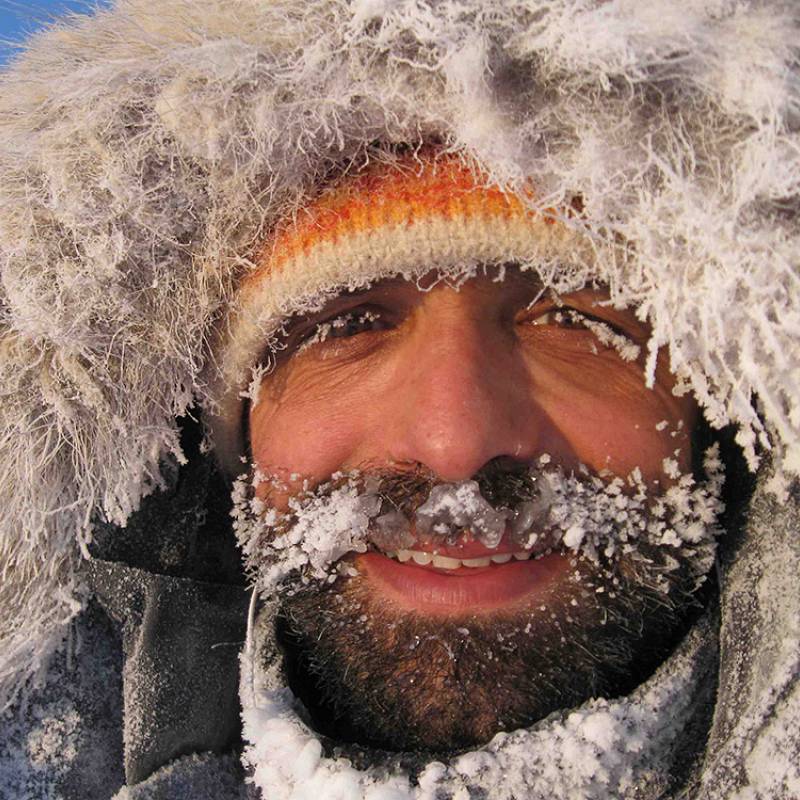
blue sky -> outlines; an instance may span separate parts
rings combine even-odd
[[[102,0],[98,3],[94,0],[0,0],[0,64],[5,63],[14,51],[14,43],[23,40],[27,34],[44,26],[60,15],[68,11],[89,12],[98,5],[107,5],[109,0]]]

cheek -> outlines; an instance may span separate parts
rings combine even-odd
[[[623,477],[638,467],[646,480],[665,480],[664,459],[674,459],[682,473],[691,470],[690,438],[696,417],[696,406],[690,399],[674,397],[671,393],[673,382],[669,372],[659,370],[657,383],[651,390],[645,386],[641,364],[594,358],[569,365],[541,362],[536,367],[536,390],[540,405],[569,446],[576,459],[595,470],[607,469]]]
[[[365,434],[366,421],[363,411],[368,387],[357,380],[340,381],[318,369],[313,380],[304,380],[303,374],[295,374],[283,380],[284,376],[268,376],[262,384],[259,402],[250,412],[249,421],[251,450],[255,464],[265,475],[277,477],[291,489],[297,489],[304,479],[312,485],[328,478],[335,471],[353,466],[353,456]]]

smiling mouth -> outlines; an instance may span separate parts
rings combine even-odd
[[[505,564],[513,561],[526,561],[533,557],[533,552],[529,550],[502,553],[470,558],[455,558],[426,551],[401,549],[395,552],[386,552],[385,555],[401,563],[411,562],[416,565],[423,566],[430,566],[437,569],[451,571],[463,568],[472,569],[488,567],[494,564]]]
[[[515,548],[507,536],[496,548],[490,549],[473,540],[460,545],[444,545],[438,548],[420,543],[416,549],[401,549],[383,552],[374,549],[355,555],[353,564],[380,597],[393,606],[409,611],[448,616],[474,615],[506,609],[511,610],[520,604],[541,603],[553,594],[571,569],[570,559],[561,552],[542,546],[530,549]]]

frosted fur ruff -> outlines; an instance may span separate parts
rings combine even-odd
[[[81,561],[98,515],[121,525],[159,481],[162,464],[182,460],[175,420],[194,403],[211,412],[219,373],[212,346],[240,276],[252,269],[254,246],[279,219],[297,210],[332,168],[369,159],[374,144],[438,142],[482,167],[492,181],[513,189],[534,181],[541,209],[563,207],[577,194],[583,199],[583,217],[567,221],[595,244],[596,260],[549,276],[562,289],[595,278],[609,284],[614,302],[634,304],[653,327],[652,352],[666,344],[673,369],[696,394],[712,424],[739,423],[741,444],[754,465],[757,447],[770,448],[780,465],[774,489],[800,470],[797,275],[800,246],[796,217],[800,171],[796,6],[792,3],[694,2],[448,2],[429,7],[416,2],[312,2],[121,0],[92,18],[76,18],[32,39],[0,83],[0,258],[2,265],[0,356],[2,383],[0,582],[0,707],[43,668],[81,604]]]

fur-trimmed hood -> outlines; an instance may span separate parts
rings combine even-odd
[[[767,453],[774,466],[769,489],[784,498],[800,468],[800,313],[798,309],[800,165],[799,15],[791,2],[539,2],[328,0],[314,2],[118,0],[111,9],[66,21],[37,36],[5,71],[0,84],[0,454],[1,464],[0,704],[8,703],[47,663],[82,604],[84,559],[98,520],[123,525],[145,496],[161,484],[163,470],[183,461],[176,420],[194,405],[213,415],[221,371],[215,348],[256,245],[277,220],[299,209],[331,171],[368,158],[374,145],[435,143],[480,165],[491,179],[512,189],[535,183],[539,208],[560,208],[581,197],[582,216],[564,220],[594,242],[595,257],[557,280],[600,279],[618,301],[634,304],[653,327],[648,372],[653,373],[657,348],[667,347],[673,370],[698,399],[713,427],[732,422],[751,467]]]

